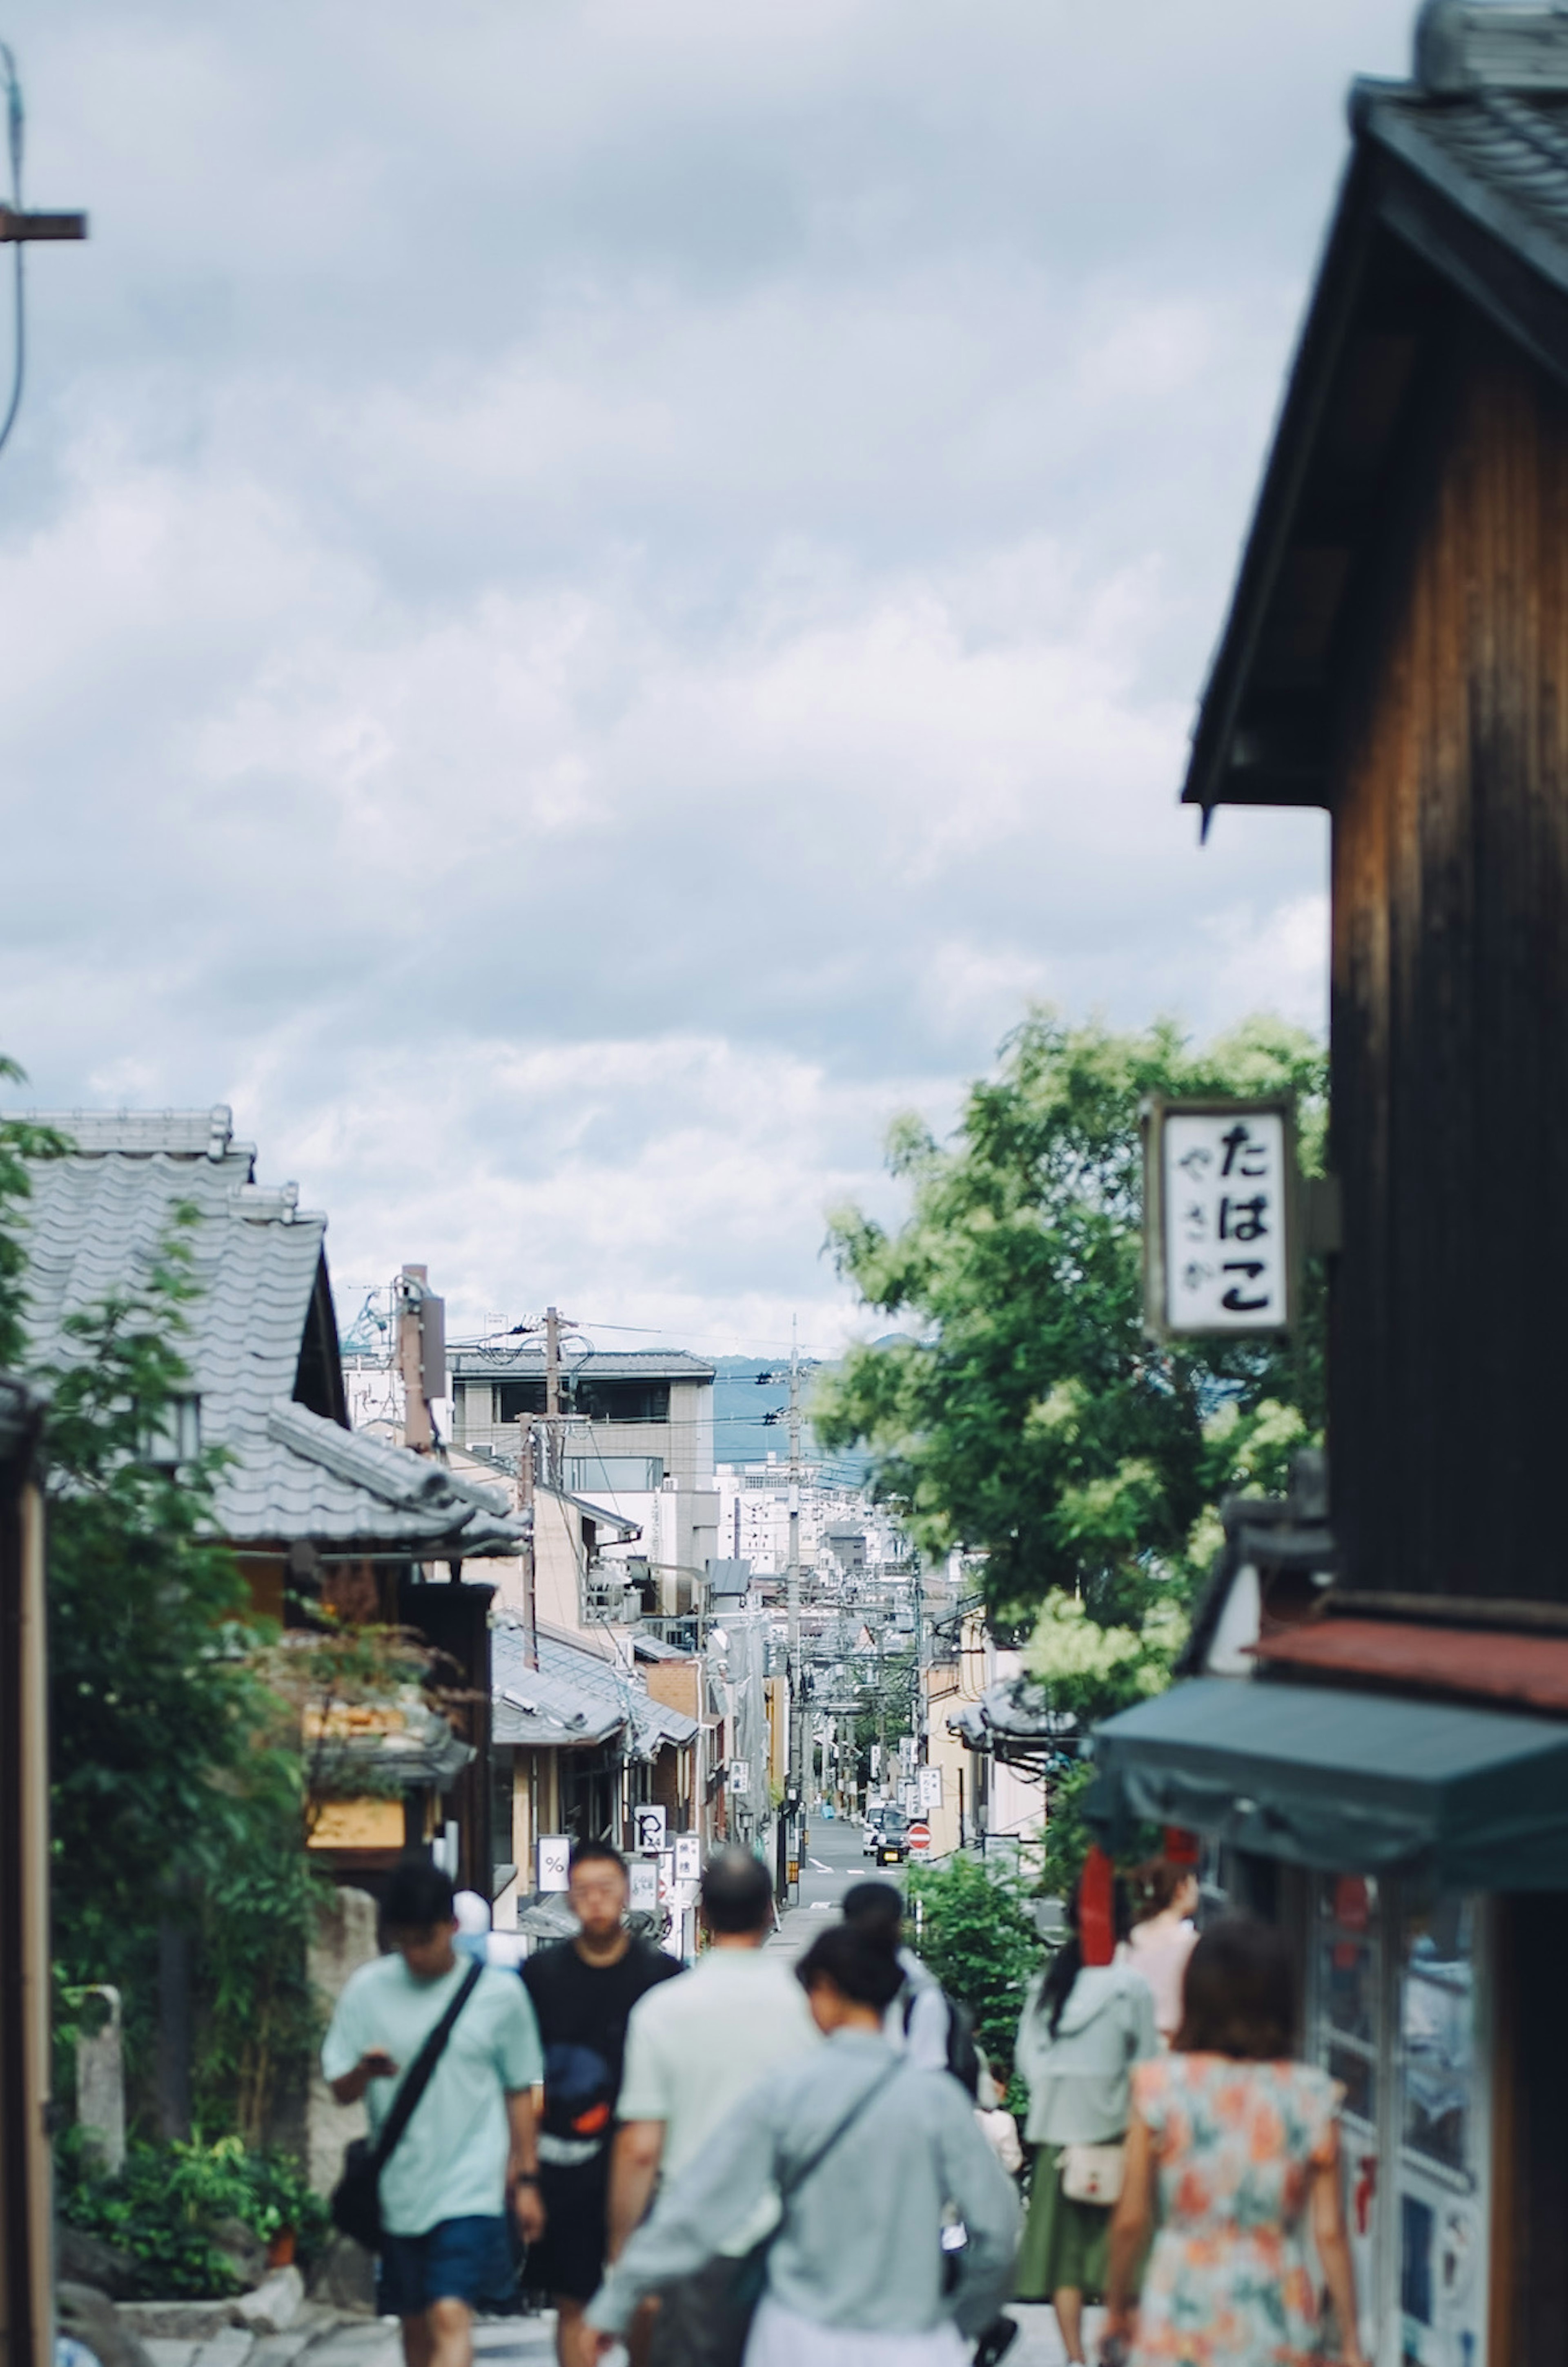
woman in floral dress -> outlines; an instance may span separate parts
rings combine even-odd
[[[1201,1938],[1187,1965],[1183,2022],[1171,2054],[1135,2067],[1124,2181],[1111,2231],[1111,2332],[1131,2345],[1133,2367],[1311,2367],[1325,2356],[1315,2287],[1303,2237],[1307,2223],[1334,2311],[1345,2367],[1363,2367],[1341,2190],[1337,2086],[1324,2071],[1291,2059],[1295,2005],[1291,1964],[1284,1942],[1272,1927],[1239,1916],[1222,1921]],[[1132,2289],[1154,2220],[1156,2179],[1160,2222],[1135,2309]]]

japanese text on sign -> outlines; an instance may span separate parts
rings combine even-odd
[[[1289,1260],[1285,1118],[1279,1111],[1166,1112],[1161,1138],[1166,1325],[1174,1332],[1238,1332],[1276,1331],[1288,1320]]]

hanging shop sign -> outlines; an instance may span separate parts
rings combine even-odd
[[[1293,1112],[1289,1101],[1169,1101],[1155,1098],[1144,1106],[1145,1316],[1149,1330],[1157,1338],[1280,1334],[1295,1317],[1300,1249]]]
[[[563,1893],[569,1888],[571,1842],[569,1835],[547,1835],[539,1837],[537,1847],[537,1887],[540,1894]]]

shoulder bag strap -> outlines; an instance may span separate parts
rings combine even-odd
[[[825,2139],[779,2188],[780,2202],[786,2206],[815,2173],[874,2100],[905,2067],[904,2058],[897,2055],[890,2064],[877,2075]]]
[[[399,2090],[372,2155],[372,2166],[378,2176],[401,2138],[444,2052],[458,2017],[479,1980],[485,1965],[475,1962],[445,2013],[427,2037]]]

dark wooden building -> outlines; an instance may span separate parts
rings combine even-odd
[[[1279,1622],[1273,1550],[1236,1555],[1194,1644],[1193,1681],[1100,1728],[1101,1817],[1155,1816],[1204,1835],[1211,1888],[1280,1916],[1298,1935],[1310,2050],[1346,2083],[1347,2151],[1365,2337],[1379,2367],[1545,2367],[1568,2356],[1568,2044],[1560,1970],[1568,1950],[1568,1551],[1560,1462],[1568,1308],[1568,13],[1434,0],[1418,19],[1412,81],[1354,86],[1351,158],[1266,471],[1230,617],[1201,708],[1186,795],[1209,818],[1218,806],[1321,805],[1332,821],[1332,1161],[1341,1191],[1339,1245],[1332,1261],[1328,1526],[1303,1566],[1316,1603]]]

